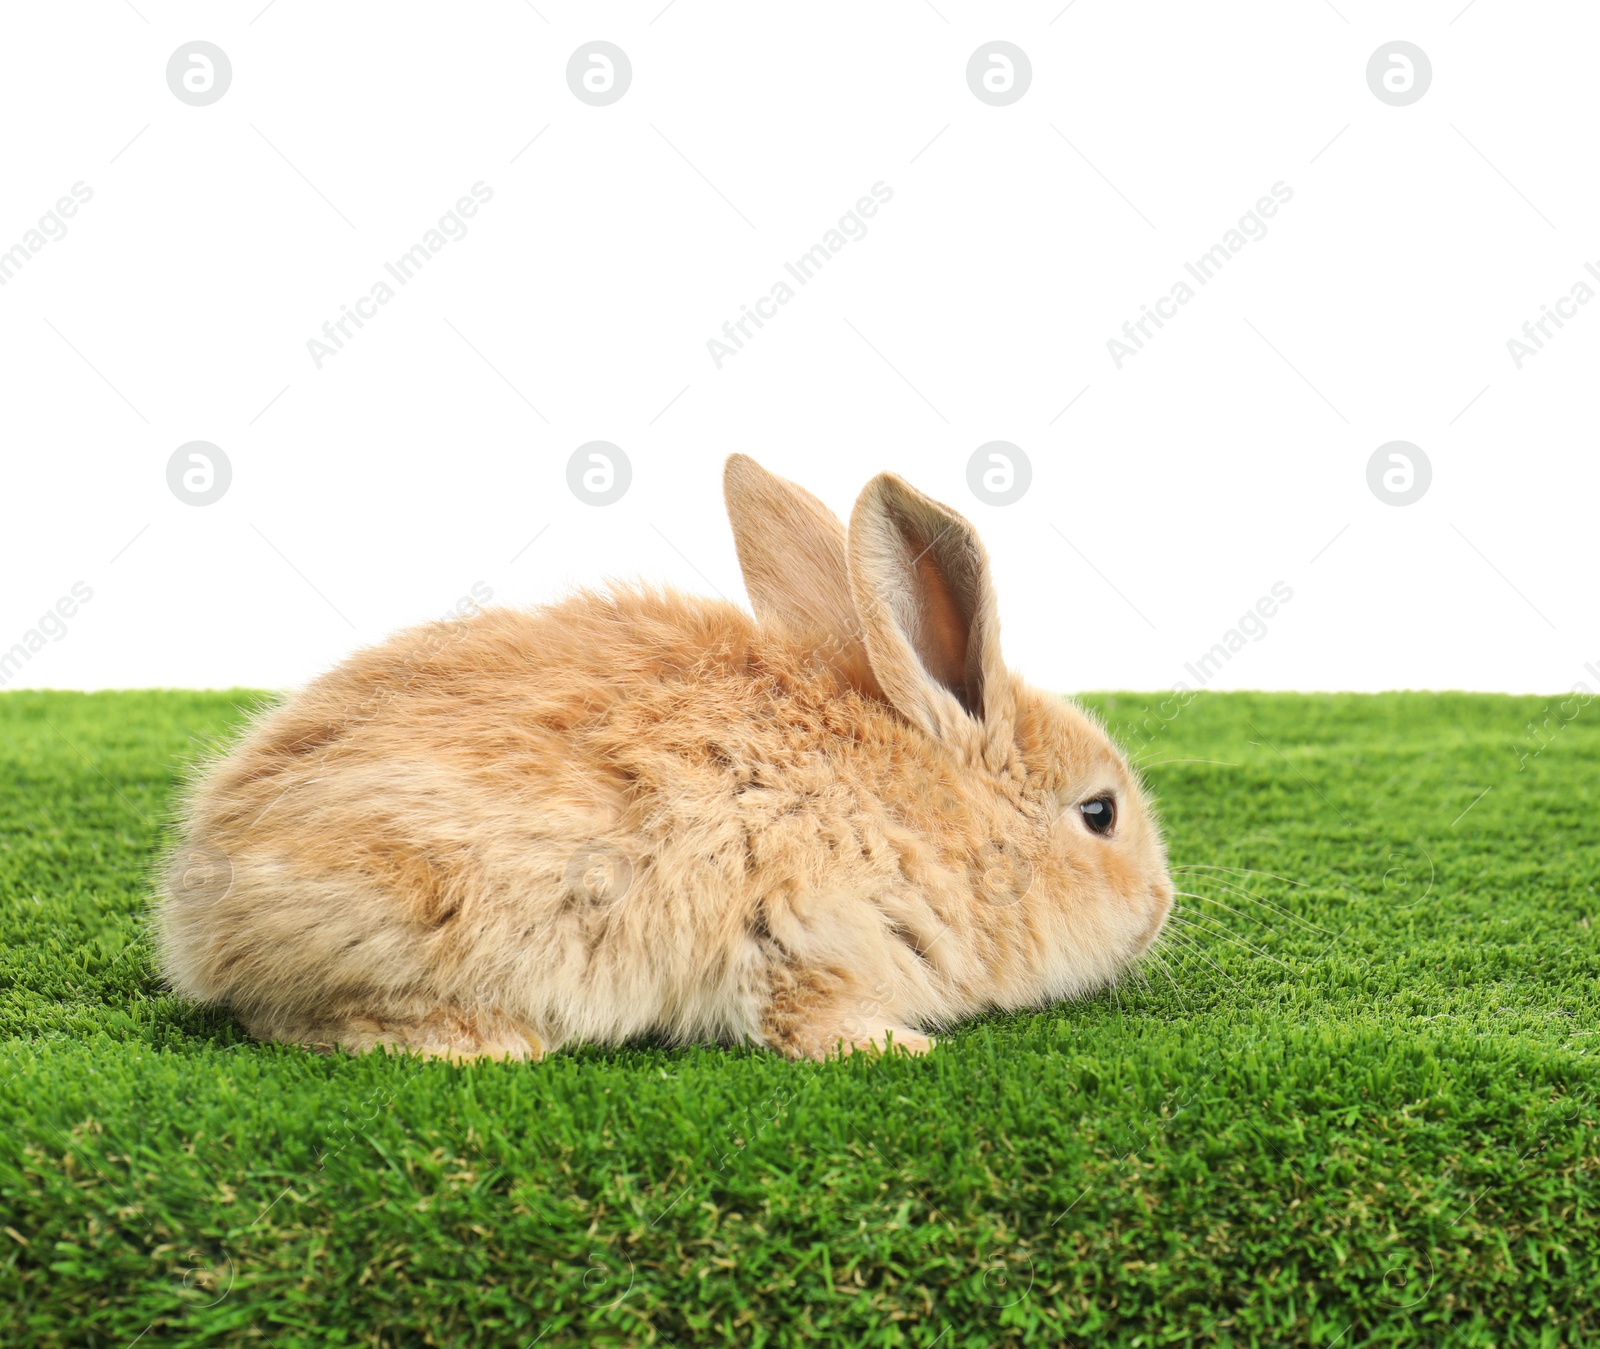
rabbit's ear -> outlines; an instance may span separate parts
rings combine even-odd
[[[997,608],[985,550],[969,521],[887,472],[866,485],[853,511],[848,536],[850,584],[871,666],[886,697],[906,718],[968,757],[1001,771],[1011,759],[1014,718],[1014,692],[1000,653]]]
[[[847,539],[844,525],[818,498],[797,485],[768,472],[747,455],[733,454],[727,459],[724,472],[724,495],[746,588],[757,616],[799,634],[829,638],[834,663],[855,687],[872,696],[882,696],[870,670],[850,589],[846,556]]]

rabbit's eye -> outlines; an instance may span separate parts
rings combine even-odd
[[[1116,813],[1115,798],[1110,796],[1102,796],[1082,803],[1077,807],[1088,829],[1093,833],[1104,836],[1109,835],[1115,823]]]

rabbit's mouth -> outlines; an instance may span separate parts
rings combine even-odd
[[[1172,906],[1174,891],[1169,881],[1151,889],[1150,896],[1151,905],[1149,919],[1144,929],[1135,941],[1132,958],[1140,957],[1150,947],[1161,930]]]

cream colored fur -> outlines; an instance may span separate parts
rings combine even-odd
[[[178,992],[232,1009],[252,1035],[318,1047],[382,1045],[453,1057],[535,1057],[564,1044],[659,1036],[673,1042],[754,1040],[795,1058],[886,1044],[922,1052],[929,1031],[988,1009],[1039,1005],[1102,987],[1149,946],[1173,898],[1160,833],[1123,758],[1082,710],[1027,686],[1003,666],[987,556],[968,522],[887,473],[864,489],[847,531],[814,497],[734,455],[724,485],[757,621],[730,604],[637,587],[587,594],[532,612],[498,609],[405,632],[349,660],[266,714],[194,783],[157,903],[162,969]],[[1076,806],[1106,793],[1118,802],[1113,836],[1092,835]]]

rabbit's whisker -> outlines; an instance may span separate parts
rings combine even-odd
[[[1170,935],[1176,953],[1180,953],[1184,956],[1192,956],[1210,967],[1220,976],[1226,979],[1226,974],[1217,963],[1208,956],[1192,938],[1174,931]]]
[[[1155,967],[1167,980],[1172,987],[1181,1004],[1187,1006],[1187,1002],[1177,981],[1174,977],[1170,967],[1163,954],[1158,948],[1159,942],[1147,950],[1146,954],[1153,963]]]
[[[1248,922],[1257,923],[1274,935],[1279,935],[1269,922],[1255,914],[1238,910],[1220,899],[1196,892],[1182,891],[1175,891],[1174,894],[1214,905]]]
[[[1170,867],[1173,872],[1202,870],[1209,871],[1221,871],[1262,876],[1304,888],[1309,888],[1308,883],[1299,881],[1276,874],[1254,869],[1203,864],[1181,864]]]
[[[1275,936],[1280,935],[1272,922],[1259,913],[1247,910],[1241,911],[1216,896],[1188,891],[1175,891],[1175,893],[1214,906],[1248,922],[1257,924]],[[1308,927],[1290,914],[1279,915],[1303,928]],[[1307,929],[1320,932],[1320,929]]]
[[[1239,946],[1262,958],[1280,965],[1284,968],[1293,971],[1293,967],[1259,947],[1233,934],[1214,919],[1196,910],[1186,910],[1187,923],[1197,931],[1205,934],[1219,937],[1223,940]],[[1213,926],[1201,926],[1209,923]]]
[[[1242,765],[1230,762],[1196,758],[1175,758],[1148,762],[1144,761],[1135,761],[1133,765],[1141,770],[1171,764],[1204,764],[1236,768],[1242,767]]]
[[[1331,938],[1335,934],[1254,893],[1243,887],[1216,877],[1184,877],[1192,883],[1198,883],[1203,880],[1219,887],[1240,898],[1254,903],[1303,928]]]

